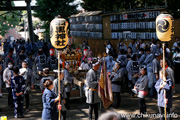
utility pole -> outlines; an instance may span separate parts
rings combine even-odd
[[[28,20],[28,26],[29,30],[28,28],[29,32],[29,39],[34,42],[34,38],[33,29],[32,20],[31,7],[30,2],[31,4],[31,0],[25,0],[26,4],[27,4],[27,8]]]

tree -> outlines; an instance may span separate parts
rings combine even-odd
[[[54,16],[61,15],[62,18],[68,19],[69,16],[73,14],[77,14],[76,5],[71,5],[69,4],[75,0],[35,0],[38,2],[36,3],[40,8],[40,10],[35,10],[34,16],[39,18],[40,20],[44,21],[44,25],[42,27],[46,29],[46,34],[49,34],[50,22],[56,17]]]
[[[167,1],[168,3],[168,13],[170,13],[175,19],[180,18],[180,2],[177,2],[177,0],[169,0]]]
[[[120,0],[84,0],[84,3],[82,3],[83,8],[86,10],[91,11],[95,11],[99,10],[104,11],[113,11],[118,10],[116,9],[120,7],[120,2],[121,4]]]
[[[125,10],[141,8],[150,7],[159,6],[163,6],[164,4],[164,0],[98,0],[100,1],[94,0],[84,0],[84,3],[81,5],[83,6],[85,10],[92,11],[94,11],[99,10],[108,12],[109,11],[114,11]]]
[[[20,16],[18,16],[22,14],[21,13],[20,11],[12,11],[8,13],[7,12],[9,11],[0,11],[0,35],[4,36],[8,29],[9,31],[9,28],[13,28],[19,25],[20,21]],[[0,1],[0,7],[6,7],[6,2]],[[11,6],[14,6],[14,2],[10,3],[13,5]],[[5,14],[6,13],[8,14]]]
[[[88,11],[95,11],[99,10],[107,12],[112,11],[120,11],[130,10],[141,8],[147,8],[160,7],[164,6],[165,8],[165,0],[98,0],[84,0],[84,3],[82,3],[83,8]],[[169,13],[173,15],[174,18],[180,18],[180,2],[177,2],[177,0],[167,0],[167,9]]]

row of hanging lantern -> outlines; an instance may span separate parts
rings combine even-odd
[[[8,26],[14,27],[14,25],[9,23],[3,22],[3,26],[4,25],[8,24],[6,25]],[[17,24],[15,27],[17,28]]]
[[[72,23],[77,23],[90,22],[101,22],[102,21],[102,17],[100,16],[80,16],[76,17],[73,17],[69,19],[69,21],[72,25]]]
[[[111,23],[111,29],[113,30],[128,29],[155,29],[156,27],[156,26],[155,22],[129,22],[127,23]]]
[[[102,30],[102,24],[91,24],[85,23],[87,24],[71,24],[70,27],[71,30],[93,30],[97,31]]]
[[[92,38],[96,38],[101,39],[102,37],[102,33],[100,32],[95,32],[81,31],[70,31],[71,36],[77,37],[81,37]]]
[[[156,18],[160,13],[160,11],[150,11],[148,12],[143,12],[131,13],[116,15],[112,15],[111,17],[111,21],[115,21],[126,20],[132,20],[143,19],[147,19]]]
[[[126,31],[124,32],[112,32],[111,35],[112,39],[118,39],[125,38],[136,39],[140,38],[141,39],[149,39],[153,38],[158,39],[156,33],[157,32],[134,32]]]

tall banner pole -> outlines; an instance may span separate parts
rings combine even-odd
[[[60,58],[61,54],[60,50],[63,50],[68,44],[68,29],[67,31],[68,26],[68,22],[63,18],[62,19],[60,15],[56,16],[58,17],[54,17],[56,18],[52,20],[50,24],[50,38],[52,46],[57,49],[58,53],[58,91],[60,95],[60,73],[61,75],[60,70]],[[58,107],[59,113],[59,120],[61,119],[61,109],[62,107],[60,103],[60,99],[59,98],[59,103]],[[61,99],[61,96],[60,97]]]
[[[159,15],[158,15],[156,19],[156,32],[158,39],[162,41],[163,43],[163,82],[166,82],[165,69],[165,42],[171,41],[174,35],[174,21],[173,17],[169,14],[168,13],[164,13]],[[166,103],[167,105],[166,95],[166,91],[164,88],[164,106],[165,120],[167,120]]]
[[[60,59],[61,53],[59,49],[58,52],[58,91],[60,95],[60,78],[61,72],[60,63]],[[59,108],[59,120],[61,119],[61,110]],[[61,96],[59,100],[59,104],[60,106],[60,102]]]
[[[165,73],[165,43],[163,43],[163,82],[166,82]],[[164,110],[165,116],[165,120],[167,120],[167,117],[166,112],[167,114],[166,107],[166,90],[164,88]]]

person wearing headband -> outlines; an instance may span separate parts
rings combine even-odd
[[[165,119],[164,117],[164,113],[165,101],[166,103],[167,119],[167,120],[171,120],[171,115],[168,114],[171,114],[172,108],[173,96],[172,92],[173,94],[172,89],[173,83],[171,82],[174,82],[170,79],[169,74],[166,70],[165,73],[165,75],[163,75],[163,70],[161,70],[160,73],[159,77],[161,78],[156,82],[155,87],[155,88],[157,92],[157,102],[158,108],[160,115],[161,115],[160,120],[164,120]],[[166,95],[164,95],[164,91],[166,91]]]
[[[120,67],[121,63],[120,61],[116,61],[116,62],[113,68],[113,71],[110,76],[111,81],[112,85],[113,98],[114,98],[113,102],[113,106],[114,108],[118,108],[120,106],[121,100],[121,94],[120,96],[122,82],[123,80],[123,68]]]
[[[174,71],[168,64],[168,59],[165,59],[165,69],[167,72],[168,73],[167,77],[169,80],[170,78],[172,82],[172,86],[173,90],[175,86]],[[163,58],[162,60],[161,58],[160,63],[161,68],[163,68]]]
[[[92,116],[93,110],[95,115],[95,120],[99,119],[98,118],[98,104],[100,101],[100,99],[98,95],[98,83],[97,72],[100,66],[100,62],[96,59],[94,59],[92,63],[92,69],[89,70],[86,75],[86,85],[87,87],[85,88],[86,102],[89,106],[89,120],[92,120]]]
[[[58,70],[54,70],[54,72],[55,72],[59,75],[60,81],[60,91],[58,91],[58,85],[59,81],[58,83],[59,79],[58,78],[53,81],[53,89],[52,89],[55,93],[57,96],[60,92],[61,98],[61,103],[62,107],[61,111],[63,118],[63,120],[66,120],[66,110],[67,110],[65,106],[66,100],[65,102],[66,95],[65,91],[64,78],[63,69],[62,72],[61,70],[59,74]]]
[[[63,71],[64,77],[65,87],[66,97],[67,95],[66,100],[66,108],[69,109],[70,109],[69,102],[71,87],[71,86],[73,83],[73,78],[74,80],[73,76],[70,75],[69,71],[70,67],[70,63],[66,61],[65,64],[65,69]]]
[[[147,74],[147,69],[145,65],[142,65],[140,68],[140,76],[136,83],[135,82],[134,90],[137,91],[138,97],[139,97],[139,101],[140,115],[142,112],[142,114],[146,113],[146,106],[145,97],[147,96],[148,90],[148,82],[149,82]]]
[[[47,79],[48,81],[48,79],[53,81],[54,79],[54,77],[50,75],[49,74],[49,68],[44,68],[43,71],[43,76],[40,81],[40,88],[42,92],[43,92],[45,88],[44,89],[44,84]]]

